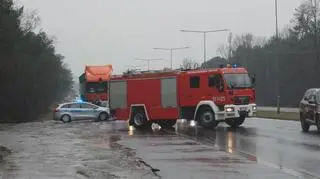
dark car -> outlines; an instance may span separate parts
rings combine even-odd
[[[320,131],[320,88],[311,88],[306,91],[301,101],[299,106],[300,114],[301,127],[303,132],[308,132],[311,125],[316,125],[319,133]]]

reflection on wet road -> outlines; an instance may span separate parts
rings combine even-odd
[[[221,123],[216,129],[208,130],[192,126],[188,122],[180,121],[175,128],[170,130],[142,131],[137,131],[130,127],[124,122],[117,121],[100,123],[84,122],[76,122],[65,124],[55,122],[33,123],[14,125],[0,125],[0,144],[4,144],[13,150],[11,154],[2,161],[0,169],[2,178],[15,178],[186,178],[238,178],[272,178],[276,179],[297,178],[315,178],[320,175],[320,136],[315,131],[308,134],[301,133],[299,123],[295,122],[256,119],[246,120],[242,128],[232,129]]]

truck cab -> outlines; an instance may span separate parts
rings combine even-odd
[[[85,67],[85,71],[79,78],[80,96],[83,101],[94,103],[98,104],[102,106],[107,106],[108,104],[108,86],[112,71],[112,65],[103,65],[101,66],[87,66]]]

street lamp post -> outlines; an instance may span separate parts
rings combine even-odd
[[[278,53],[276,53],[276,73],[277,77],[276,82],[276,100],[277,110],[277,114],[280,114],[280,85],[279,72],[280,74],[279,69],[279,60]],[[275,20],[276,30],[275,28],[276,32],[276,44],[278,44],[279,38],[278,21],[278,0],[275,0]]]
[[[278,2],[279,1],[275,0],[275,11],[276,25],[276,35],[277,41],[279,36],[278,29]]]
[[[180,47],[178,48],[152,48],[155,50],[163,50],[170,51],[170,63],[171,71],[173,67],[172,62],[172,54],[174,50],[178,50],[187,49],[190,47]]]
[[[206,62],[206,34],[209,33],[218,32],[227,31],[231,31],[228,29],[222,29],[218,30],[213,30],[203,31],[187,30],[179,30],[182,32],[189,32],[198,33],[202,33],[204,38],[204,62]]]
[[[162,58],[157,58],[153,59],[136,59],[134,60],[147,61],[148,63],[148,72],[150,69],[150,61],[162,60]]]

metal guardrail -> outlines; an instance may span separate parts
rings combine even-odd
[[[276,112],[277,111],[277,107],[260,106],[257,106],[257,110],[260,111],[258,110],[263,111],[272,111]],[[299,108],[282,107],[281,107],[280,110],[280,112],[297,112],[297,113],[299,112]]]

